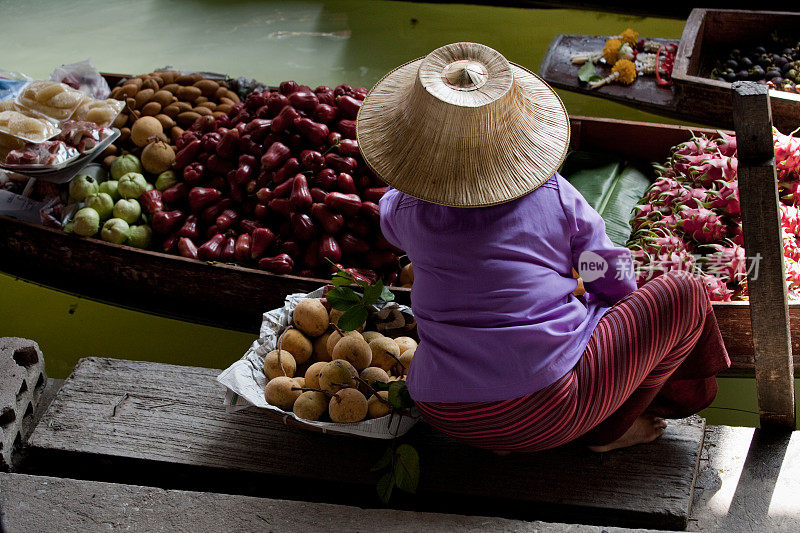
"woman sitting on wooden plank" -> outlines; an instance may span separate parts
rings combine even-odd
[[[580,439],[597,452],[652,441],[664,432],[665,418],[686,417],[708,406],[717,394],[715,375],[730,364],[707,294],[698,277],[687,273],[669,273],[637,289],[629,250],[614,246],[606,234],[603,219],[557,171],[569,145],[569,119],[563,104],[553,90],[531,72],[508,61],[492,48],[473,43],[454,43],[392,70],[375,86],[359,110],[358,141],[366,161],[391,187],[380,203],[382,232],[389,241],[406,251],[414,266],[413,308],[421,341],[408,376],[408,390],[428,424],[465,442],[500,453],[543,450]],[[573,267],[581,272],[587,294],[577,296]]]

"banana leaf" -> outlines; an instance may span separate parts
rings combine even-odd
[[[560,172],[584,197],[587,201],[602,217],[606,224],[606,232],[614,244],[623,247],[631,235],[631,228],[628,222],[632,211],[652,182],[655,176],[652,166],[639,162],[633,162],[608,154],[603,154],[581,151],[573,151],[567,157]]]

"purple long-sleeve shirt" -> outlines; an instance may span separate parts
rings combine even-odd
[[[484,208],[455,208],[425,202],[390,188],[380,201],[381,229],[388,240],[406,251],[414,266],[412,301],[420,341],[406,382],[415,401],[436,402],[495,401],[520,397],[544,388],[559,379],[578,362],[597,323],[609,306],[636,289],[631,258],[628,249],[615,247],[606,234],[603,220],[570,183],[557,173],[536,190],[512,202]],[[577,283],[571,274],[573,266],[581,272],[579,258],[586,264],[587,252],[592,252],[609,267],[584,274],[586,297],[573,296]]]

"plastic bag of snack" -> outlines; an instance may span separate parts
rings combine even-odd
[[[27,143],[24,148],[17,150],[11,150],[5,157],[5,164],[19,166],[56,166],[78,157],[79,153],[78,149],[68,145],[64,142],[60,140],[56,140],[37,143]]]
[[[23,90],[26,85],[30,83],[32,79],[23,73],[8,71],[0,69],[0,101],[9,100],[17,97],[19,93]]]
[[[70,120],[81,121],[88,121],[104,127],[111,126],[119,114],[125,106],[125,102],[115,99],[97,100],[87,97],[77,108],[70,118]]]
[[[26,86],[17,98],[17,103],[36,112],[60,121],[68,118],[83,100],[85,94],[65,84],[47,80],[37,80]]]
[[[18,105],[11,101],[0,102],[0,132],[22,139],[29,142],[42,142],[54,136],[59,132],[59,128],[53,123]]]
[[[97,100],[103,100],[109,97],[110,92],[110,88],[107,82],[96,68],[95,68],[90,59],[67,65],[63,65],[56,68],[50,76],[50,80],[57,82],[63,83],[88,95]]]
[[[100,144],[105,139],[114,133],[109,127],[101,127],[91,121],[82,121],[68,120],[61,123],[61,131],[55,140],[60,140],[77,149],[81,154],[92,150]]]

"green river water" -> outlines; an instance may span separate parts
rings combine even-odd
[[[481,42],[501,51],[508,59],[536,71],[552,38],[561,33],[612,35],[632,26],[643,36],[680,38],[684,21],[575,10],[513,8],[390,1],[275,1],[147,0],[134,2],[118,0],[74,0],[67,3],[54,0],[0,1],[0,30],[4,44],[0,69],[23,72],[33,77],[46,77],[58,65],[91,58],[99,71],[141,74],[165,66],[242,75],[273,84],[290,78],[311,86],[343,83],[370,86],[388,70],[446,43],[465,40]],[[223,368],[240,357],[256,336],[146,314],[92,301],[0,274],[0,336],[19,336],[37,340],[45,354],[49,376],[65,378],[80,357],[101,356]],[[715,405],[703,413],[710,423],[753,426],[758,425],[755,385],[753,379],[723,378]],[[675,122],[607,101],[561,91],[560,95],[571,114],[674,123]]]

